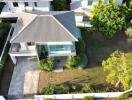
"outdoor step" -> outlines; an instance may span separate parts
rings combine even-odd
[[[52,71],[55,72],[63,72],[63,66],[56,66],[54,70]]]

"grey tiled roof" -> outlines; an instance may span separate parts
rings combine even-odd
[[[77,30],[75,22],[74,12],[59,12],[61,13],[55,12],[45,12],[42,14],[38,14],[31,20],[32,21],[23,27],[25,28],[21,28],[21,30],[16,34],[15,32],[11,40],[11,43],[28,42],[43,42],[41,43],[48,42],[62,42],[77,41],[76,35],[77,31]],[[34,14],[33,14],[31,15],[36,15]]]

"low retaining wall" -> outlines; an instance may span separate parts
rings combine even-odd
[[[44,100],[44,98],[58,99],[62,100],[63,99],[81,99],[85,97],[86,96],[93,96],[95,98],[105,98],[114,97],[118,97],[120,95],[125,93],[129,91],[132,91],[132,87],[131,89],[124,92],[113,92],[99,93],[89,93],[75,94],[63,94],[49,95],[35,95],[35,100]]]

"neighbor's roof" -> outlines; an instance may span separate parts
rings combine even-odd
[[[77,31],[77,30],[75,22],[74,12],[44,12],[40,14],[40,12],[38,13],[22,13],[18,15],[20,15],[15,27],[12,39],[11,38],[11,43],[29,42],[65,42],[74,41],[78,41],[76,37]]]

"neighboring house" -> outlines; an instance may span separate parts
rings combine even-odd
[[[6,17],[8,18],[13,17],[17,17],[18,15],[17,16],[16,12],[29,11],[31,12],[35,10],[44,11],[48,11],[52,10],[51,7],[52,9],[51,2],[54,0],[0,0],[0,2],[5,2],[6,4],[3,9],[1,13],[0,17]],[[97,4],[99,0],[71,0],[70,6],[71,10],[75,12],[76,25],[78,26],[82,26],[91,27],[90,21],[88,19],[86,15],[90,16],[89,15],[91,14],[91,10],[95,4]],[[122,4],[123,0],[117,0],[117,2],[120,6]],[[110,2],[108,1],[110,0],[105,0],[106,3]]]
[[[0,2],[5,2],[6,5],[4,7],[1,13],[1,16],[4,17],[4,16],[7,17],[14,17],[18,15],[15,15],[16,12],[27,11],[39,10],[42,11],[50,11],[51,7],[51,1],[54,1],[52,0],[0,0]]]
[[[78,40],[79,32],[76,26],[74,12],[70,11],[70,12],[40,12],[33,11],[35,12],[29,13],[22,12],[17,15],[19,15],[14,31],[13,35],[10,41],[11,45],[11,47],[9,53],[15,65],[17,62],[17,58],[20,57],[27,56],[36,57],[40,59],[41,59],[46,56],[50,56],[54,57],[57,61],[61,59],[64,59],[71,55],[75,56],[76,54],[75,42],[79,41]]]
[[[86,15],[90,16],[91,15],[91,11],[94,5],[95,5],[100,1],[98,0],[71,0],[71,5],[70,3],[71,10],[75,12],[76,20],[76,22],[78,26],[82,26],[91,27],[90,21],[89,23],[87,16],[86,18]],[[123,1],[124,0],[116,0],[119,5],[121,5]],[[110,1],[108,0],[103,0],[107,3]]]

